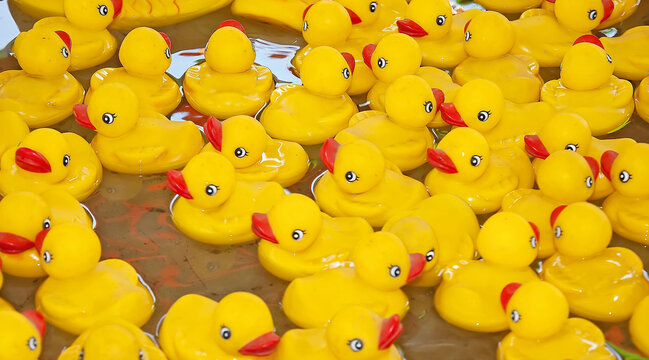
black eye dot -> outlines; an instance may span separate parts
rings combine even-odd
[[[101,5],[98,7],[99,13],[100,15],[105,16],[108,14],[108,10],[107,6],[103,5]]]
[[[371,2],[369,8],[371,12],[375,12],[377,10],[377,6],[378,8],[377,2]]]
[[[348,171],[345,175],[345,179],[349,182],[353,182],[357,180],[358,180],[358,178],[357,174],[352,171]]]
[[[167,59],[170,59],[171,57],[170,49],[168,48],[166,49],[165,50],[165,55]]]

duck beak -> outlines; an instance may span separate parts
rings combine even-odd
[[[528,222],[532,229],[535,235],[535,239],[536,238],[538,242],[538,240],[540,237],[540,233],[538,227],[532,222]]]
[[[612,12],[614,9],[614,4],[612,0],[602,0],[602,2],[604,10],[604,14],[602,19],[600,23],[604,22],[605,21],[611,16]]]
[[[354,73],[355,67],[355,59],[353,55],[347,52],[342,52],[341,54],[345,59],[349,67],[352,74]]]
[[[252,218],[252,230],[254,234],[260,238],[271,242],[272,243],[279,244],[272,230],[272,228],[269,222],[268,215],[265,213],[253,213]]]
[[[46,327],[46,323],[45,320],[43,316],[39,311],[35,310],[27,310],[20,313],[24,316],[31,322],[38,331],[41,337],[42,338],[43,338],[45,331]]]
[[[167,184],[170,189],[171,190],[178,195],[187,199],[194,199],[190,192],[181,171],[175,170],[169,170],[167,173]]]
[[[51,173],[51,166],[49,162],[46,157],[42,154],[36,151],[26,147],[21,147],[16,150],[15,157],[15,161],[18,166],[24,170],[35,173]]]
[[[333,174],[334,172],[334,166],[336,157],[340,144],[336,140],[332,138],[328,138],[324,143],[321,149],[320,154],[321,159],[329,172]]]
[[[466,32],[471,21],[470,19],[469,21],[467,21],[464,27],[463,33],[467,33]]]
[[[586,34],[588,35],[583,35],[578,38],[574,41],[573,46],[580,43],[590,43],[600,47],[600,48],[604,49],[604,47],[600,39],[595,36],[591,34]]]
[[[560,205],[553,210],[550,217],[550,221],[551,227],[554,227],[556,220],[560,214],[566,207],[568,205]]]
[[[4,232],[0,232],[0,252],[7,254],[18,254],[30,249],[34,247],[34,242],[21,236],[11,233]]]
[[[209,141],[216,150],[220,152],[222,148],[222,123],[211,115],[208,119],[204,129],[205,130],[205,134]]]
[[[432,91],[436,101],[436,108],[439,110],[441,106],[444,102],[445,100],[445,96],[442,90],[437,88],[432,88]]]
[[[69,51],[71,51],[71,39],[69,35],[64,31],[55,31],[55,32],[61,39],[65,44]]]
[[[34,246],[36,250],[39,254],[41,254],[42,246],[45,239],[50,230],[51,229],[44,229],[38,233],[34,242]]]
[[[420,275],[422,272],[426,263],[425,255],[418,253],[409,253],[410,263],[410,269],[408,275],[407,282],[410,282]]]
[[[372,69],[372,63],[371,59],[374,52],[377,46],[376,44],[367,44],[363,49],[362,53],[365,64],[371,69]]]
[[[348,8],[345,8],[347,11],[350,17],[352,24],[353,25],[361,23],[362,21],[361,19],[355,12]]]
[[[618,153],[612,150],[608,150],[602,154],[600,162],[601,162],[602,171],[606,177],[610,180],[611,180],[611,172],[612,166],[614,162],[618,155]]]
[[[123,2],[122,4],[122,0],[111,0],[113,4],[114,10],[114,14],[113,18],[115,18],[121,13]]]
[[[593,181],[594,181],[598,178],[599,174],[599,165],[596,159],[593,158],[589,156],[584,156],[584,158],[587,162],[593,174]]]
[[[458,171],[452,160],[450,158],[443,150],[435,149],[428,149],[428,153],[427,160],[430,165],[445,173],[452,174],[457,173]]]
[[[544,0],[550,3],[555,3],[555,0]]]
[[[384,350],[390,347],[396,339],[403,331],[403,326],[400,321],[399,316],[395,314],[392,316],[383,320],[379,340],[379,350]]]
[[[275,351],[278,344],[280,340],[279,336],[273,332],[269,332],[258,337],[239,349],[239,353],[243,355],[250,356],[254,356],[261,357],[271,355]]]
[[[171,48],[171,41],[168,35],[163,32],[159,32],[160,34],[163,38],[167,44],[169,48],[170,50]]]
[[[501,292],[500,301],[501,299],[501,304],[503,308],[503,310],[505,310],[511,298],[518,288],[520,288],[521,284],[519,283],[511,283],[507,285],[506,285]]]
[[[550,155],[548,151],[541,140],[538,135],[524,135],[525,148],[526,152],[531,156],[536,158],[545,159]]]
[[[399,33],[405,34],[414,37],[423,37],[429,34],[418,24],[414,21],[410,19],[398,20],[397,23]]]
[[[76,121],[79,125],[88,128],[92,130],[96,130],[96,128],[91,122],[89,118],[88,111],[88,105],[84,104],[78,104],[73,106],[73,110]]]
[[[467,127],[466,123],[463,121],[462,117],[457,110],[453,103],[442,103],[440,107],[442,118],[445,122],[451,125],[461,127]]]
[[[235,20],[230,19],[222,22],[217,28],[218,29],[225,27],[233,27],[239,30],[243,33],[247,35],[245,29],[241,23]],[[168,44],[171,49],[171,45],[168,40]],[[306,15],[306,11],[305,9],[305,13]]]

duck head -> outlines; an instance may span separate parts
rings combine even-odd
[[[168,36],[151,28],[145,27],[139,27],[130,31],[123,40],[119,50],[119,58],[122,65],[128,73],[146,76],[162,76],[171,64],[171,42]]]
[[[246,168],[258,162],[261,158],[269,138],[264,128],[258,120],[246,115],[239,115],[230,118],[222,122],[213,117],[209,118],[204,128],[206,136],[214,148],[222,154],[238,169]]]
[[[375,187],[383,178],[385,174],[386,166],[384,156],[374,144],[364,140],[358,140],[354,142],[342,145],[335,140],[331,138],[326,140],[321,149],[320,155],[323,162],[332,176],[337,186],[343,191],[347,193],[354,194],[364,193]]]
[[[570,113],[560,113],[550,119],[538,135],[526,135],[524,138],[526,151],[531,156],[542,159],[547,158],[551,153],[562,150],[567,150],[574,151],[583,156],[586,154],[592,141],[592,134],[589,126],[585,119],[578,114]]]
[[[44,237],[51,226],[51,210],[42,197],[36,194],[28,192],[17,192],[6,195],[0,202],[0,253],[6,255],[19,254],[33,249],[36,241],[40,238]]]
[[[420,77],[413,75],[406,75],[399,78],[389,85],[385,94],[385,104],[386,112],[391,120],[396,123],[407,127],[418,128],[425,127],[435,116],[439,107],[444,100],[444,95],[441,90],[435,88],[431,89],[427,82]]]
[[[400,33],[408,35],[412,37],[426,37],[432,40],[440,39],[447,35],[451,30],[453,13],[450,3],[445,0],[411,0],[406,11],[406,18],[396,22]]]
[[[303,25],[302,34],[306,42],[312,47],[323,46],[330,46],[344,43],[352,32],[352,20],[351,15],[344,6],[337,2],[332,0],[324,0],[308,6],[303,15]]]
[[[649,182],[649,144],[641,143],[637,143],[626,148],[625,151],[619,154],[614,151],[610,150],[602,154],[601,161],[602,169],[604,173],[610,181],[615,190],[624,196],[635,198],[645,198],[649,197],[649,188],[647,185]]]
[[[538,250],[539,231],[535,224],[529,222],[520,215],[512,212],[503,211],[493,215],[485,222],[478,235],[476,243],[479,254],[483,257],[484,261],[512,268],[523,268],[528,266],[534,261],[537,256]]]
[[[492,129],[498,124],[504,113],[505,102],[503,94],[501,90],[496,84],[489,80],[483,79],[475,79],[466,83],[458,92],[452,103],[445,103],[440,106],[440,110],[444,121],[451,125],[462,127],[467,126],[482,132],[487,132]]]
[[[393,223],[390,227],[385,230],[394,234],[404,243],[409,253],[415,253],[424,254],[426,262],[422,271],[422,275],[434,269],[438,262],[438,256],[437,252],[439,246],[437,238],[434,231],[428,223],[422,219],[417,217],[405,217]]]
[[[119,83],[109,83],[100,86],[96,89],[88,104],[76,104],[73,109],[76,120],[80,125],[97,131],[100,135],[112,138],[120,137],[127,134],[135,127],[140,116],[139,107],[139,100],[133,91],[126,85]]]
[[[205,59],[210,68],[217,72],[229,74],[240,73],[246,72],[250,69],[254,62],[256,55],[251,42],[247,36],[243,27],[239,22],[232,20],[225,20],[211,36],[205,49]]]
[[[560,82],[566,87],[573,90],[583,91],[597,89],[609,80],[613,73],[614,69],[612,58],[606,52],[600,40],[593,35],[584,35],[577,39],[574,44],[566,53],[562,61],[560,75]]]
[[[470,57],[485,59],[497,58],[503,56],[509,52],[514,44],[515,36],[513,28],[508,19],[503,15],[497,12],[491,11],[484,11],[477,15],[465,25],[465,41],[464,46],[465,50]]]
[[[39,358],[42,348],[42,339],[44,335],[46,325],[43,317],[37,310],[28,310],[21,313],[11,310],[0,311],[0,344],[3,350],[0,355],[0,359],[5,360],[21,359],[22,360],[35,360]]]
[[[614,8],[614,2],[611,0],[555,0],[554,3],[554,13],[559,23],[564,26],[575,31],[582,32],[589,32],[597,27],[603,22],[609,18]]]
[[[587,202],[579,202],[564,206],[559,206],[551,213],[551,225],[554,231],[554,240],[555,246],[558,252],[563,255],[582,258],[592,256],[602,251],[609,245],[612,235],[612,226],[606,214],[598,207]]]
[[[313,49],[305,56],[300,74],[304,87],[310,91],[317,94],[327,96],[339,96],[344,94],[351,84],[353,74],[355,66],[355,59],[350,53],[341,53],[329,46],[321,46]]]
[[[371,68],[374,74],[379,80],[387,83],[391,83],[401,76],[414,74],[419,70],[422,60],[422,53],[418,43],[410,36],[403,34],[391,34],[382,38],[376,45],[372,44],[365,46],[363,53],[364,60],[367,66]]]
[[[563,203],[569,203],[581,201],[586,201],[592,194],[594,190],[594,185],[599,173],[599,165],[595,159],[587,156],[585,157],[573,151],[567,150],[560,150],[549,155],[538,167],[536,181],[539,188],[543,195]]]
[[[63,8],[65,16],[73,25],[85,30],[96,31],[105,30],[120,13],[122,8],[122,0],[63,0]]]
[[[22,32],[17,36],[13,46],[13,50],[16,58],[21,68],[27,73],[32,75],[45,77],[58,76],[66,73],[71,63],[70,54],[72,46],[70,37],[65,31],[56,31],[54,32],[43,29],[32,29],[26,32]]]
[[[52,227],[44,236],[40,237],[36,240],[35,247],[41,257],[41,262],[44,270],[50,277],[58,279],[68,279],[84,275],[91,271],[98,264],[101,254],[101,245],[99,239],[93,230],[83,225],[72,223],[65,223]]]
[[[452,129],[440,142],[436,149],[428,149],[428,163],[439,171],[452,175],[459,180],[464,181],[474,181],[484,174],[490,162],[490,151],[488,143],[484,136],[477,131],[467,127]]]
[[[15,152],[15,162],[21,172],[29,173],[33,177],[45,182],[53,183],[57,183],[63,180],[69,175],[70,169],[74,160],[70,155],[70,146],[63,135],[59,132],[55,130],[47,128],[41,128],[33,131],[26,136],[19,145]]]
[[[368,26],[374,24],[379,18],[381,6],[377,0],[339,0],[338,2],[346,8],[352,21],[352,24],[360,26]]]

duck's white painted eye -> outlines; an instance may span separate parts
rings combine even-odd
[[[85,351],[86,350],[82,349],[79,354],[78,360],[83,360],[85,357]]]
[[[48,218],[47,218],[43,221],[42,226],[42,228],[45,229],[49,229],[51,226],[51,220]]]
[[[349,182],[354,182],[358,180],[358,177],[356,173],[352,171],[348,171],[345,175],[345,179]]]
[[[105,5],[99,5],[97,9],[98,9],[100,15],[102,16],[106,16],[108,13],[108,7]]]
[[[43,262],[49,264],[52,260],[53,258],[50,252],[46,250],[43,254],[42,256]]]
[[[140,360],[144,360],[145,358],[143,350],[139,350],[138,359]]]
[[[387,64],[387,60],[386,59],[381,57],[377,60],[377,64],[379,68],[385,68]]]
[[[608,54],[606,54],[607,60],[609,63],[613,63],[613,61],[610,55]]]
[[[165,54],[166,58],[170,59],[171,57],[171,53],[169,48],[166,48],[165,50]]]
[[[66,154],[65,156],[64,154],[63,161],[63,165],[67,167],[70,161],[70,156]]]
[[[435,255],[435,251],[436,250],[432,249],[427,252],[425,257],[427,262],[431,262],[434,259]]]
[[[441,15],[436,18],[436,24],[440,26],[444,25],[446,21],[447,17],[445,15]]]
[[[466,31],[465,34],[465,42],[468,42],[471,38],[471,33],[468,31]]]
[[[593,178],[590,176],[588,176],[585,181],[587,188],[591,188],[593,185]]]
[[[428,101],[424,103],[424,106],[426,113],[431,113],[433,110],[433,105],[431,101]]]
[[[303,31],[307,31],[309,27],[307,21],[304,21],[303,26]]]
[[[594,20],[596,19],[598,15],[597,11],[593,9],[588,11],[588,17],[590,20]]]
[[[222,326],[220,331],[220,335],[223,339],[228,340],[231,336],[231,331],[228,327],[224,326]]]
[[[560,226],[556,226],[554,230],[554,234],[555,238],[560,238],[562,235],[562,230]]]
[[[349,79],[351,75],[351,73],[349,69],[350,68],[344,68],[342,72],[343,75],[345,79]]]
[[[576,152],[579,147],[578,144],[569,144],[565,146],[566,151],[567,150]]]
[[[363,348],[363,343],[361,339],[356,338],[354,339],[349,341],[348,344],[352,351],[356,352],[360,352]]]
[[[116,117],[117,116],[113,113],[104,113],[102,116],[102,120],[105,124],[109,124],[109,125],[113,123]]]
[[[378,7],[378,6],[377,2],[374,1],[370,3],[369,8],[372,13],[376,11]]]
[[[391,277],[396,278],[400,276],[401,274],[401,268],[397,265],[392,265],[390,266],[389,267],[389,273]]]
[[[475,155],[471,157],[471,165],[475,167],[479,166],[481,162],[482,158],[482,157],[478,155]]]
[[[513,322],[516,323],[520,321],[520,315],[518,311],[514,309],[513,311],[512,309],[511,315],[510,315]]]
[[[537,245],[537,241],[536,236],[532,236],[530,239],[530,244],[533,249],[536,249]]]
[[[625,170],[622,170],[619,174],[619,179],[622,183],[626,183],[627,182],[632,178],[630,173]]]
[[[305,234],[305,233],[303,230],[297,229],[293,231],[291,236],[292,236],[293,239],[297,241],[302,240]]]
[[[234,153],[235,157],[240,158],[241,158],[245,157],[248,153],[243,147],[239,147],[235,149]]]
[[[35,351],[38,347],[38,340],[34,337],[30,337],[28,340],[28,344],[27,342],[28,347],[31,351]]]
[[[213,196],[218,192],[219,188],[218,186],[211,184],[209,185],[207,185],[205,189],[205,193],[209,196]]]
[[[489,111],[483,110],[478,113],[477,118],[479,121],[483,122],[489,119],[491,112]]]
[[[64,58],[68,58],[69,56],[69,50],[65,46],[61,48],[61,52]]]

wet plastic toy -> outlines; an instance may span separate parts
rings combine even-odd
[[[353,28],[351,38],[362,41],[366,44],[370,44],[377,43],[380,39],[389,34],[397,31],[397,27],[394,25],[397,19],[404,17],[408,3],[404,0],[336,0],[347,8],[352,18]]]
[[[131,174],[146,174],[163,173],[169,170],[184,166],[190,158],[199,152],[204,145],[200,130],[191,122],[172,122],[163,115],[140,109],[138,97],[128,86],[117,83],[110,83],[97,88],[92,98],[87,105],[80,104],[73,107],[78,124],[98,132],[92,140],[92,146],[104,167],[116,172]]]
[[[625,0],[615,0],[602,2],[603,8],[600,12],[599,3],[602,0],[582,0],[578,1],[564,0],[558,0],[555,2],[549,1],[544,1],[542,7],[547,10],[552,11],[556,6],[556,2],[565,3],[563,7],[570,9],[573,13],[583,11],[584,8],[590,9],[589,12],[594,9],[601,13],[602,11],[609,14],[603,22],[597,26],[597,29],[606,29],[626,19],[634,13],[639,3],[635,1]]]
[[[25,122],[17,113],[10,111],[0,111],[0,121],[3,130],[0,134],[0,156],[6,151],[19,145],[23,138],[30,132],[29,128]]]
[[[26,32],[20,33],[13,44],[13,51],[22,70],[7,70],[0,73],[0,111],[12,111],[16,113],[32,128],[49,126],[57,123],[71,115],[73,106],[83,100],[84,90],[81,84],[67,71],[70,66],[71,43],[69,35],[62,31],[56,32],[43,29],[33,29]]]
[[[638,86],[635,91],[634,97],[635,101],[635,107],[639,116],[648,123],[649,121],[649,76],[644,79],[641,82]]]
[[[342,145],[333,139],[328,139],[323,146],[320,153],[323,162],[328,170],[318,181],[315,186],[314,192],[316,200],[322,211],[332,216],[346,216],[363,217],[373,226],[382,226],[391,217],[399,211],[409,209],[428,196],[424,185],[418,181],[404,175],[393,165],[386,161],[378,148],[369,142],[361,140]]]
[[[284,280],[290,281],[296,278],[308,276],[331,266],[338,266],[347,261],[353,248],[360,239],[370,235],[373,231],[371,226],[363,218],[345,217],[333,218],[321,212],[316,203],[306,196],[299,194],[291,194],[282,198],[272,207],[268,213],[256,213],[252,215],[252,228],[254,233],[263,240],[259,243],[258,254],[260,263],[270,273]]]
[[[45,321],[40,313],[34,310],[29,310],[19,313],[13,310],[0,310],[0,344],[3,350],[0,354],[0,360],[13,360],[17,359],[26,360],[34,360],[38,359],[42,350],[42,341],[46,326]]]
[[[267,306],[262,299],[252,293],[242,292],[235,292],[227,295],[218,302],[204,296],[193,294],[183,296],[172,305],[160,326],[159,335],[161,346],[170,360],[190,360],[195,359],[198,352],[208,358],[215,359],[250,360],[264,358],[274,352],[280,338],[275,332],[272,316]]]
[[[646,297],[638,304],[629,322],[629,331],[631,334],[631,339],[636,347],[646,355],[649,354],[649,337],[645,331],[647,322],[649,324],[649,297]]]
[[[492,0],[478,0],[476,2],[486,8],[486,9],[508,14],[517,14],[529,9],[533,9],[540,6],[543,1],[535,0],[516,0],[512,1]]]
[[[234,15],[251,18],[261,21],[293,29],[299,32],[302,28],[302,16],[307,6],[316,2],[316,0],[234,0],[230,9]]]
[[[620,36],[610,38],[602,36],[601,41],[613,60],[615,67],[614,74],[618,77],[629,80],[641,80],[648,75],[649,61],[649,57],[644,50],[649,46],[649,26],[637,26],[626,31]]]
[[[180,196],[171,203],[172,221],[179,230],[194,240],[212,244],[232,244],[254,240],[256,236],[252,230],[252,215],[256,212],[267,212],[284,194],[284,189],[276,182],[248,182],[237,180],[234,167],[225,156],[217,152],[204,152],[193,157],[182,171],[170,170],[167,175],[169,188]]]

